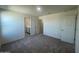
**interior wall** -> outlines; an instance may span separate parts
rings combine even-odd
[[[76,32],[76,36],[75,45],[75,49],[76,53],[79,53],[79,5],[78,7],[78,12],[77,21]]]
[[[0,18],[0,47],[1,45],[1,17]],[[1,11],[0,14],[1,15]]]
[[[75,10],[70,10],[65,12],[57,13],[56,14],[50,14],[50,15],[41,16],[39,18],[42,19],[43,22],[43,33],[44,35],[47,35],[52,37],[54,37],[59,39],[62,39],[61,35],[62,36],[62,33],[64,33],[63,31],[65,30],[65,28],[64,29],[62,27],[68,27],[69,25],[73,27],[70,29],[70,28],[68,28],[70,30],[70,33],[67,35],[67,36],[65,35],[66,37],[65,38],[67,38],[67,36],[68,36],[69,38],[73,40],[67,40],[69,43],[73,43],[74,42],[74,29],[72,29],[72,28],[74,28],[75,23],[74,23],[75,22],[75,14],[77,14],[75,13]],[[68,22],[68,24],[63,25],[63,22],[65,23],[66,22],[67,23]],[[68,33],[67,31],[65,34]],[[71,35],[70,37],[68,35]],[[63,40],[63,41],[66,41],[66,40]],[[70,21],[70,19],[72,20]],[[69,23],[69,22],[71,22]],[[68,22],[69,21],[69,22]],[[73,23],[72,23],[73,22]],[[72,24],[71,23],[72,23]],[[74,24],[73,23],[74,23]],[[63,25],[63,26],[62,25]],[[71,29],[72,29],[72,30]]]
[[[58,38],[60,38],[59,33],[59,18],[60,20],[59,15],[52,15],[54,14],[50,15],[42,16],[43,28],[43,34],[46,35]]]
[[[1,28],[2,34],[1,34],[3,39],[2,40],[2,44],[13,41],[23,38],[24,38],[25,34],[24,29],[24,15],[22,14],[17,13],[9,11],[1,11]]]

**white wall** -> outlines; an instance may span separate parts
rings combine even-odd
[[[1,44],[1,16],[0,18],[0,46]],[[1,14],[0,13],[0,15],[1,15]]]
[[[79,5],[78,8],[78,12],[77,23],[76,34],[75,46],[75,49],[78,54],[79,52]]]
[[[59,19],[60,21],[59,15],[56,15],[56,16],[52,14],[53,15],[48,15],[43,17],[43,34],[46,35],[58,38],[60,38],[59,33],[60,33],[59,30]]]
[[[39,18],[42,19],[43,22],[43,33],[45,35],[51,36],[59,39],[62,39],[63,41],[69,42],[69,43],[74,43],[74,27],[75,27],[75,15],[76,15],[76,13],[75,10],[70,10],[65,12],[57,13],[56,14],[50,14],[50,15],[41,16]],[[64,35],[64,36],[66,39],[65,39],[62,37],[62,33],[66,34],[66,35]],[[65,31],[65,29],[68,30],[67,32],[62,32]],[[62,26],[62,25],[64,25]],[[67,27],[67,29],[66,28]],[[69,28],[70,27],[70,28]],[[72,28],[71,28],[72,27]],[[69,29],[69,30],[68,30]],[[70,37],[69,36],[70,36]],[[68,39],[68,40],[67,40]]]
[[[9,11],[2,11],[1,14],[1,25],[2,35],[3,39],[2,40],[2,44],[13,41],[23,38],[25,36],[24,27],[24,15],[13,12]]]

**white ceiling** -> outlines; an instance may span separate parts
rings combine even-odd
[[[8,5],[10,6],[5,5],[1,6],[3,5],[0,5],[0,8],[6,9],[18,12],[23,13],[29,15],[40,16],[48,14],[56,13],[68,10],[72,9],[77,7],[78,6],[70,5],[39,5],[41,6],[35,5]],[[41,11],[37,11],[36,8],[39,7],[41,8]]]

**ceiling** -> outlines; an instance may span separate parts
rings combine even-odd
[[[39,16],[50,14],[56,13],[68,10],[78,7],[75,5],[76,6],[72,5],[39,5],[41,6],[37,5],[8,5],[10,6],[6,5],[0,5],[0,8],[6,9],[18,12],[23,13],[28,15]],[[37,11],[37,9],[35,8],[40,7],[41,9],[41,11]]]

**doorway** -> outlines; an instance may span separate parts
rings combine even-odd
[[[25,31],[25,36],[26,34],[30,35],[30,33],[31,23],[30,16],[25,16],[24,19]]]
[[[43,23],[41,19],[39,19],[40,31],[41,34],[43,34]]]

